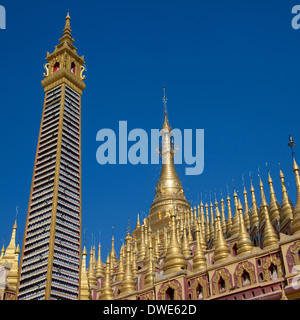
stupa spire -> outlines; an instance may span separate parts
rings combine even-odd
[[[246,254],[251,252],[254,245],[252,241],[251,242],[250,237],[246,229],[243,214],[243,209],[240,200],[239,201],[238,207],[239,217],[239,235],[237,241],[237,253],[238,255],[242,254]]]
[[[68,11],[66,18],[65,19],[65,26],[63,30],[62,38],[59,40],[61,43],[68,42],[72,44],[74,41],[73,37],[72,39],[71,26],[71,18]]]
[[[176,233],[175,218],[175,209],[174,209],[170,211],[171,221],[171,235],[170,242],[168,246],[166,257],[163,265],[163,269],[166,275],[167,274],[184,270],[187,268],[187,263],[182,253],[180,246],[177,241]]]
[[[220,213],[217,205],[216,208],[216,241],[214,253],[214,261],[216,262],[220,262],[226,259],[229,254],[229,249],[225,240],[222,230],[220,219]]]
[[[176,205],[179,210],[183,209],[184,211],[190,208],[190,205],[186,199],[181,182],[177,174],[174,163],[174,157],[175,153],[173,132],[169,122],[167,110],[167,101],[165,87],[163,89],[164,116],[164,120],[162,128],[160,132],[161,136],[161,144],[159,148],[159,153],[162,158],[162,167],[160,176],[156,188],[155,197],[150,209],[149,215],[153,217],[149,219],[152,230],[155,232],[158,227],[161,231],[164,226],[168,226],[168,216],[166,213]]]

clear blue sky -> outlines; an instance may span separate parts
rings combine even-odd
[[[295,202],[295,186],[287,135],[292,134],[296,142],[296,157],[300,165],[299,96],[300,86],[300,31],[291,28],[291,10],[297,1],[235,1],[231,0],[201,1],[74,1],[54,0],[49,2],[1,0],[7,11],[7,30],[0,30],[0,71],[1,115],[0,138],[1,147],[0,208],[0,245],[4,237],[7,247],[15,217],[15,207],[19,204],[18,229],[22,242],[42,109],[44,92],[41,83],[47,51],[52,52],[62,33],[66,12],[70,10],[72,31],[79,54],[84,55],[87,64],[86,85],[82,101],[82,161],[83,229],[87,228],[87,250],[90,248],[91,234],[98,236],[100,229],[102,234],[102,260],[106,255],[111,239],[111,226],[115,224],[116,251],[120,249],[120,239],[124,237],[128,217],[134,228],[137,213],[143,211],[147,214],[154,197],[156,183],[160,172],[160,166],[146,165],[128,165],[100,166],[96,161],[96,151],[99,145],[95,136],[101,128],[111,128],[117,132],[119,120],[128,120],[128,129],[141,128],[149,132],[151,128],[160,128],[162,124],[162,86],[167,87],[169,119],[173,129],[205,129],[205,170],[201,176],[184,176],[184,166],[176,166],[183,183],[185,194],[192,204],[197,203],[201,192],[216,190],[219,198],[221,188],[226,195],[226,181],[233,192],[232,177],[237,189],[241,191],[242,173],[246,174],[246,186],[249,192],[249,171],[253,171],[254,183],[259,200],[257,170],[259,166],[269,200],[265,161],[269,163],[279,202],[281,198],[278,162],[280,162],[289,187],[290,198]]]

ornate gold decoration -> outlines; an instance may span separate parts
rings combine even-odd
[[[234,274],[236,279],[237,285],[238,289],[239,288],[243,287],[242,278],[242,274],[244,273],[244,269],[249,275],[250,281],[249,285],[251,285],[255,283],[255,269],[253,265],[247,261],[246,261],[239,264],[238,265]]]
[[[81,66],[80,78],[81,80],[85,80],[86,76],[84,75],[83,74],[84,71],[88,71],[87,70],[85,66],[84,64],[83,66]]]
[[[300,261],[298,251],[299,253],[300,247],[300,241],[296,241],[290,248],[290,252],[294,261],[294,265],[300,265]]]
[[[198,300],[199,298],[197,296],[197,289],[199,283],[202,288],[203,296],[203,299],[206,299],[209,295],[207,285],[207,280],[202,278],[201,276],[195,279],[192,286],[192,294],[193,300]]]
[[[221,276],[225,283],[225,291],[228,292],[229,292],[230,286],[230,274],[227,269],[223,268],[224,269],[217,270],[213,276],[212,280],[213,288],[213,294],[216,295],[220,293],[219,290],[218,284]]]
[[[271,265],[272,264],[277,267],[277,277],[278,279],[282,278],[282,273],[281,260],[278,258],[274,256],[271,256],[266,258],[264,263],[262,267],[263,267],[264,273],[264,277],[265,281],[270,281],[271,279],[269,271],[269,269]]]
[[[158,295],[158,300],[166,300],[166,291],[170,288],[172,288],[174,291],[174,300],[181,300],[182,298],[182,289],[180,283],[176,280],[169,281],[163,284],[159,290]]]
[[[43,74],[44,77],[48,77],[49,73],[49,63],[45,64],[44,63],[44,68],[46,71],[47,72]]]

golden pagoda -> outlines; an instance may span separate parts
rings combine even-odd
[[[292,148],[293,162],[292,169],[296,179],[297,202],[294,207],[288,196],[283,171],[279,171],[279,180],[273,182],[269,173],[270,201],[268,205],[260,176],[257,184],[260,189],[260,204],[257,203],[254,187],[255,182],[251,177],[251,204],[247,197],[247,192],[243,180],[244,210],[235,188],[233,192],[234,217],[231,210],[231,191],[227,190],[227,209],[221,194],[221,213],[216,196],[215,206],[206,199],[192,208],[186,198],[182,184],[177,174],[174,163],[175,148],[166,107],[166,96],[164,87],[164,121],[161,132],[162,142],[159,151],[162,158],[162,168],[148,216],[142,221],[138,214],[135,230],[130,234],[129,225],[126,234],[126,244],[122,246],[117,257],[113,236],[111,240],[111,250],[104,265],[101,260],[101,247],[99,243],[97,260],[95,245],[91,244],[88,267],[86,246],[81,250],[81,143],[80,130],[81,94],[85,87],[83,73],[85,69],[83,57],[78,56],[71,33],[69,13],[66,18],[62,38],[52,54],[47,54],[43,84],[46,94],[32,186],[19,267],[18,262],[20,249],[16,242],[17,223],[14,224],[9,245],[1,250],[0,263],[0,300],[7,299],[125,300],[300,300],[300,289],[297,280],[297,268],[300,264],[300,187],[299,168],[295,159],[293,149],[295,143],[291,137],[288,145]],[[75,210],[68,202],[71,184],[64,172],[76,175],[73,199]],[[53,170],[47,185],[39,180],[42,168]],[[41,159],[44,151],[38,149],[45,147],[50,140],[53,145],[50,151],[51,158]],[[275,192],[274,184],[281,185],[282,202],[280,207]],[[77,121],[65,123],[64,112],[73,114]],[[47,125],[47,121],[55,120],[55,133]],[[72,222],[74,231],[68,230],[68,236],[56,236],[64,233]],[[72,157],[68,150],[77,147],[77,155]],[[65,140],[66,136],[70,141],[75,139],[76,144],[68,145]],[[48,113],[47,107],[54,108],[56,114]],[[199,176],[199,189],[205,189]],[[44,201],[37,210],[40,195]],[[51,117],[44,123],[44,117]],[[38,219],[33,224],[31,218]],[[39,221],[45,218],[47,223]]]

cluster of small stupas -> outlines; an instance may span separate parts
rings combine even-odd
[[[259,176],[260,205],[259,206],[251,179],[251,201],[248,202],[248,196],[245,186],[243,192],[243,205],[235,189],[233,195],[233,212],[230,195],[226,196],[227,210],[225,214],[225,200],[221,197],[220,206],[216,198],[214,203],[201,203],[196,207],[192,208],[187,201],[175,169],[173,158],[174,153],[170,138],[166,153],[161,152],[163,157],[169,157],[169,161],[163,162],[161,175],[156,188],[156,194],[148,217],[141,223],[138,215],[135,231],[126,234],[126,244],[121,247],[118,260],[115,251],[113,237],[111,250],[104,265],[101,260],[101,248],[99,243],[98,259],[96,259],[95,247],[91,248],[88,269],[86,267],[86,259],[87,253],[84,247],[81,274],[81,299],[103,300],[122,299],[150,300],[154,299],[169,300],[224,299],[295,299],[300,297],[300,286],[297,281],[298,265],[300,270],[300,191],[299,168],[293,155],[293,170],[295,175],[297,191],[297,202],[294,207],[288,196],[283,171],[279,171],[282,193],[282,203],[278,202],[270,172],[267,174],[271,201],[267,202],[263,182]],[[166,112],[163,130],[171,132]]]

